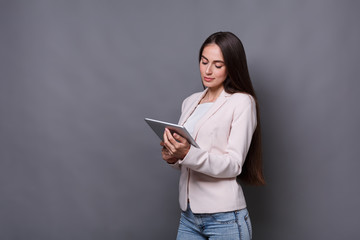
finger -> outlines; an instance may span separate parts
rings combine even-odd
[[[170,156],[171,154],[167,148],[163,147],[161,151],[162,154],[165,155]]]
[[[165,129],[163,136],[164,141],[164,145],[172,155],[175,150],[174,146],[171,143],[168,138],[168,136],[167,129]]]
[[[178,160],[177,158],[170,158],[164,161],[168,162],[167,163],[171,164],[175,164]]]
[[[183,144],[185,144],[187,141],[185,138],[180,135],[176,133],[174,133],[173,136],[177,141]]]
[[[166,133],[166,129],[163,134],[163,142],[162,142],[164,145],[165,147],[167,145],[169,141]]]
[[[163,146],[162,153],[163,153],[170,156],[172,153],[168,148],[164,147]]]
[[[162,148],[166,149],[167,154],[173,154],[173,151],[171,150],[172,146],[167,139],[164,143],[164,147]]]
[[[165,146],[168,141],[168,139],[166,130],[165,128],[163,135],[163,142]]]
[[[162,155],[163,154],[167,156],[172,156],[172,154],[167,148],[163,147],[162,151]]]
[[[164,153],[163,152],[162,157],[164,160],[171,158],[172,156],[168,154]]]
[[[172,158],[172,156],[168,154],[162,153],[162,157],[166,162],[167,160]]]
[[[171,130],[166,129],[166,131],[167,137],[169,141],[175,148],[178,147],[178,143],[174,137],[172,135],[170,131]]]

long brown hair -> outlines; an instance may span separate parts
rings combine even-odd
[[[253,185],[264,185],[265,183],[262,164],[262,147],[261,138],[260,115],[258,101],[249,75],[245,51],[242,43],[237,36],[230,32],[216,32],[208,37],[201,46],[199,53],[199,63],[201,58],[204,47],[212,43],[217,45],[221,49],[228,75],[223,84],[225,92],[232,94],[238,92],[247,93],[253,97],[256,105],[257,125],[253,135],[249,150],[246,157],[241,174],[237,177],[244,182]]]

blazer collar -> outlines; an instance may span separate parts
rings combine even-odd
[[[199,130],[206,120],[212,116],[227,100],[229,96],[231,96],[232,95],[228,93],[223,90],[215,101],[213,105],[211,107],[208,112],[206,112],[204,116],[200,118],[200,119],[196,125],[192,134],[192,136],[196,139],[197,134]],[[193,103],[189,109],[186,113],[180,124],[183,125],[185,122],[193,112],[198,105],[201,100],[205,95],[209,89],[205,89]]]

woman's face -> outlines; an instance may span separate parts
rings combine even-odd
[[[216,44],[209,44],[204,47],[201,58],[200,63],[200,72],[202,80],[204,86],[209,88],[209,90],[217,90],[223,88],[223,83],[227,76],[227,71],[221,50]]]

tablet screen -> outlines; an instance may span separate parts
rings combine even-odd
[[[165,128],[168,128],[171,132],[175,132],[177,133],[188,140],[189,143],[198,148],[199,148],[198,144],[195,141],[185,127],[180,125],[162,121],[157,120],[148,118],[145,118],[145,120],[148,124],[159,137],[162,141],[163,139],[163,134],[165,130]]]

